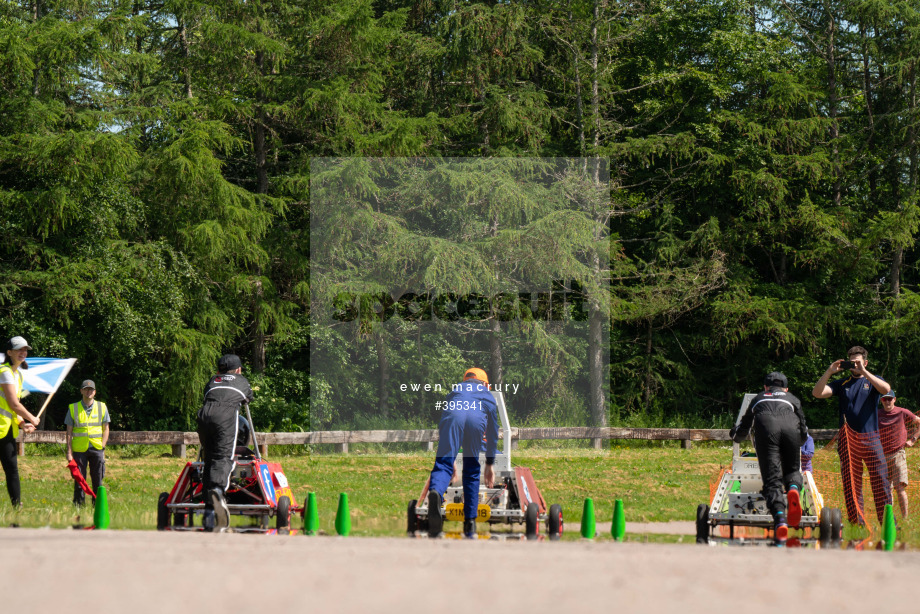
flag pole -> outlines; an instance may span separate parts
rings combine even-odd
[[[48,405],[50,401],[54,394],[54,391],[47,396],[46,400],[40,410],[36,415],[36,419],[40,419],[42,414]]]

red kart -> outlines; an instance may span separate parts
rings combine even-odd
[[[280,464],[266,461],[260,454],[252,431],[254,451],[239,443],[249,441],[249,432],[243,436],[244,424],[248,432],[250,423],[240,415],[240,432],[234,457],[235,465],[230,476],[230,486],[225,494],[229,514],[251,518],[250,525],[233,526],[233,532],[286,533],[296,532],[290,528],[292,514],[303,515],[303,506],[298,505]],[[187,463],[171,491],[160,493],[157,508],[157,530],[203,530],[201,521],[204,511],[206,494],[202,478],[205,463],[198,461]],[[195,522],[195,515],[199,515],[199,522]],[[275,527],[271,528],[273,517]]]

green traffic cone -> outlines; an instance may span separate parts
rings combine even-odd
[[[310,492],[308,495],[308,499],[306,509],[304,516],[304,531],[305,535],[316,535],[318,530],[318,515],[316,497],[315,492]]]
[[[343,536],[347,536],[350,534],[351,526],[350,514],[347,493],[340,493],[338,507],[335,522],[335,528],[338,535]]]
[[[625,534],[625,519],[623,503],[622,499],[616,499],[611,530],[612,537],[617,541],[623,541]]]
[[[105,486],[100,486],[98,489],[94,511],[94,525],[96,530],[103,530],[108,528],[110,523],[110,519],[107,501],[107,492]]]
[[[593,500],[590,498],[586,498],[584,502],[583,513],[581,523],[581,534],[583,538],[592,539],[596,536],[596,531],[595,516]]]
[[[894,549],[896,538],[896,528],[893,511],[893,508],[891,504],[886,504],[884,512],[883,531],[884,551],[891,551]]]

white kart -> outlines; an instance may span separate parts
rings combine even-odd
[[[771,538],[774,522],[761,491],[763,486],[758,459],[754,454],[741,454],[739,443],[732,443],[732,468],[723,472],[710,504],[700,504],[697,509],[696,521],[697,543],[706,544],[728,539],[733,542],[752,538],[747,528],[766,529],[765,537]],[[801,496],[802,516],[799,526],[803,539],[815,539],[814,530],[818,529],[818,537],[822,542],[839,541],[842,535],[842,517],[839,508],[827,508],[810,472],[803,472],[804,486]],[[744,397],[735,422],[737,427],[755,395],[748,392]]]

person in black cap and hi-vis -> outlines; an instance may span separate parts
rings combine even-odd
[[[93,380],[82,381],[81,388],[82,399],[70,404],[65,418],[66,432],[66,459],[75,461],[85,480],[88,466],[91,479],[93,492],[98,493],[105,474],[105,459],[104,452],[109,435],[110,417],[106,404],[95,398],[96,388]],[[83,505],[85,501],[85,494],[81,487],[74,483],[73,505]]]
[[[236,354],[226,354],[219,359],[217,365],[218,372],[205,387],[203,405],[198,414],[198,432],[202,448],[204,463],[203,483],[206,491],[204,520],[203,525],[206,531],[225,530],[229,525],[229,511],[226,505],[225,497],[234,463],[233,454],[237,436],[239,410],[242,404],[253,401],[253,392],[247,379],[241,375],[241,360]]]
[[[740,421],[730,432],[731,439],[739,443],[747,437],[753,427],[755,448],[763,483],[763,493],[769,510],[774,519],[775,538],[778,545],[784,545],[788,535],[788,526],[798,527],[802,513],[800,496],[803,480],[800,470],[800,449],[808,435],[806,424],[799,399],[788,392],[788,381],[781,372],[771,372],[765,378],[763,391],[754,398]],[[784,490],[788,491],[784,498]]]

